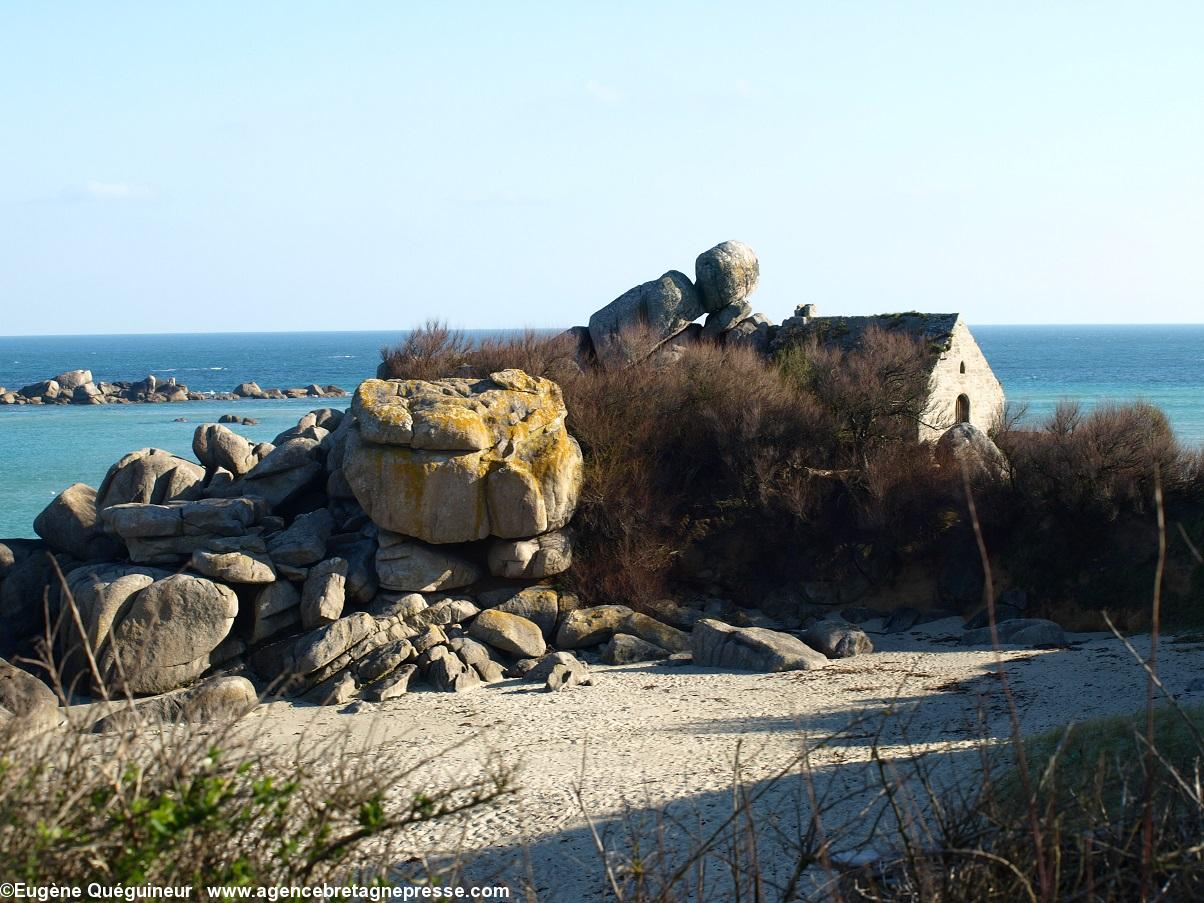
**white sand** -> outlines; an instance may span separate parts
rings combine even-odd
[[[1005,738],[1010,729],[992,650],[959,647],[960,620],[945,620],[893,637],[870,632],[879,651],[813,671],[765,675],[657,665],[597,669],[595,686],[551,694],[514,680],[461,694],[415,692],[380,705],[360,704],[358,712],[277,702],[262,706],[248,718],[262,742],[289,748],[350,732],[353,749],[399,768],[440,753],[424,774],[435,781],[477,774],[491,754],[518,768],[518,793],[485,811],[414,837],[415,848],[446,850],[462,845],[472,878],[485,881],[499,875],[516,889],[529,880],[541,900],[595,899],[602,884],[602,869],[575,795],[578,786],[586,809],[612,844],[623,848],[623,812],[647,812],[675,801],[673,811],[714,825],[730,810],[733,765],[739,755],[742,777],[753,782],[775,775],[799,755],[807,736],[813,741],[844,732],[836,741],[815,749],[810,761],[819,790],[850,797],[835,805],[824,826],[837,834],[843,821],[855,827],[876,783],[876,767],[869,764],[875,736],[886,758],[928,753],[941,775],[975,779],[981,760],[975,749],[979,737]],[[1040,732],[1079,718],[1136,711],[1145,705],[1145,675],[1118,640],[1103,634],[1081,634],[1067,651],[1006,650],[1004,654],[1025,733]],[[1204,674],[1204,645],[1163,641],[1160,672],[1170,692],[1184,700],[1204,700],[1204,693],[1184,693],[1189,681]],[[793,777],[771,787],[761,802],[764,811],[790,822],[807,807],[805,782]],[[1133,641],[1143,656],[1150,646],[1146,636]]]

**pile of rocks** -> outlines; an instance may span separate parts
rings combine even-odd
[[[309,386],[277,389],[262,389],[254,382],[242,383],[229,393],[205,393],[192,391],[172,378],[162,381],[151,375],[137,381],[95,382],[91,370],[73,370],[11,391],[0,386],[0,404],[18,405],[33,404],[92,404],[165,403],[204,400],[236,400],[240,398],[273,399],[346,397],[346,391],[334,385],[322,386],[313,383]]]
[[[672,358],[686,344],[707,340],[734,345],[743,343],[763,351],[768,348],[772,323],[763,314],[754,313],[748,300],[759,279],[759,262],[751,247],[739,241],[726,241],[697,256],[694,281],[679,271],[670,271],[655,280],[634,287],[592,315],[588,327],[575,327],[572,331],[585,355],[604,368],[622,368],[657,353]]]
[[[106,691],[154,697],[140,704],[141,717],[200,720],[241,715],[266,692],[323,704],[385,701],[420,683],[434,691],[459,692],[506,679],[533,681],[552,691],[590,683],[590,666],[656,662],[763,671],[807,670],[874,649],[866,633],[830,606],[790,623],[790,631],[760,612],[743,612],[720,600],[663,601],[642,612],[618,603],[586,607],[555,583],[573,564],[571,521],[581,489],[583,454],[566,427],[567,412],[557,384],[509,369],[483,379],[367,380],[358,387],[349,410],[315,409],[269,443],[253,444],[220,423],[201,424],[193,436],[194,462],[155,448],[139,449],[116,462],[97,489],[77,483],[64,490],[34,521],[40,540],[0,540],[0,656],[30,655],[38,638],[50,636],[64,684],[79,693]],[[56,701],[44,683],[0,659],[0,722],[52,712]],[[1066,641],[1055,625],[1026,617],[1023,603],[1001,598],[1003,642],[1048,645]],[[130,714],[118,712],[97,725],[105,730],[127,724]],[[973,621],[964,642],[985,642]]]
[[[535,681],[552,691],[590,683],[588,665],[691,659],[708,666],[777,670],[818,667],[828,659],[795,636],[758,627],[735,627],[707,617],[707,612],[663,602],[654,617],[619,604],[585,607],[553,582],[573,564],[571,521],[582,485],[582,452],[566,428],[567,411],[557,384],[511,369],[480,379],[425,381],[367,380],[357,388],[350,410],[316,409],[270,443],[253,444],[220,423],[201,424],[194,433],[196,463],[157,449],[140,449],[115,463],[98,489],[75,483],[58,496],[34,522],[40,539],[0,542],[0,655],[28,654],[35,639],[51,632],[62,677],[76,691],[156,695],[141,707],[148,717],[201,719],[244,712],[264,691],[324,704],[387,700],[421,681],[433,690],[455,692],[510,678]],[[0,695],[0,718],[14,717],[29,706]],[[101,724],[104,729],[126,723],[119,714]]]

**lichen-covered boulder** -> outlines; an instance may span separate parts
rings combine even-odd
[[[565,428],[566,412],[560,388],[550,380],[532,377],[517,369],[492,373],[488,379],[402,380],[367,380],[357,388],[351,409],[356,423],[349,429],[343,452],[343,472],[358,501],[373,522],[384,529],[432,543],[476,541],[491,535],[506,538],[524,538],[562,528],[573,515],[582,482],[582,451]]]
[[[468,629],[469,636],[497,649],[522,657],[538,657],[544,654],[546,647],[541,630],[535,623],[523,617],[494,609],[487,609],[479,614]]]
[[[726,241],[702,253],[696,260],[695,269],[696,284],[706,313],[716,313],[729,305],[738,304],[746,299],[756,287],[759,276],[759,264],[756,255],[748,245],[738,241]]]
[[[632,288],[593,314],[589,321],[589,332],[597,362],[609,369],[619,369],[646,358],[662,343],[676,335],[705,313],[702,296],[687,276],[677,271],[669,271],[657,279]]]
[[[191,568],[204,576],[228,583],[243,584],[267,584],[276,581],[276,572],[271,560],[262,555],[237,551],[227,552],[215,552],[198,549],[192,553],[190,561]]]
[[[598,644],[607,641],[616,633],[624,630],[633,612],[628,606],[609,604],[580,609],[570,612],[561,622],[557,633],[555,645],[561,649],[576,649]]]
[[[622,633],[635,636],[649,643],[674,653],[688,651],[690,647],[690,636],[685,632],[641,613],[634,612],[626,618],[620,629]]]
[[[484,591],[478,594],[477,599],[483,608],[494,609],[526,618],[539,626],[545,637],[551,638],[554,634],[560,618],[560,605],[559,594],[554,588],[546,586],[532,586],[519,589],[505,588]]]

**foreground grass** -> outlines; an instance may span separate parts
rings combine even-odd
[[[1030,773],[1035,781],[1048,788],[1055,777],[1060,802],[1096,793],[1101,779],[1107,802],[1118,804],[1121,790],[1140,785],[1144,778],[1143,762],[1150,748],[1145,735],[1147,727],[1145,712],[1136,714],[1089,719],[1031,737],[1026,742]],[[1204,735],[1204,703],[1177,708],[1159,707],[1154,710],[1154,750],[1161,768],[1155,775],[1163,780],[1173,780],[1175,775],[1192,778],[1204,755],[1200,740]]]
[[[264,752],[245,725],[133,725],[121,734],[88,735],[85,723],[53,727],[28,735],[12,722],[0,734],[0,876],[6,881],[23,881],[32,886],[143,885],[192,887],[196,899],[205,899],[206,885],[255,886],[329,884],[336,886],[389,883],[397,863],[407,859],[406,842],[413,827],[483,806],[509,790],[509,774],[502,769],[488,770],[458,785],[441,785],[424,774],[429,760],[401,769],[350,746],[347,737],[321,738],[303,737],[292,755]]]

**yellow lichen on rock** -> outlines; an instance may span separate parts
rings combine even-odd
[[[511,538],[530,536],[564,526],[572,516],[581,484],[582,461],[579,447],[565,429],[566,412],[560,387],[548,379],[533,377],[518,369],[496,372],[486,379],[451,379],[436,381],[367,380],[357,389],[351,412],[355,418],[344,454],[343,475],[371,519],[381,527],[433,543],[465,542],[493,535]]]

